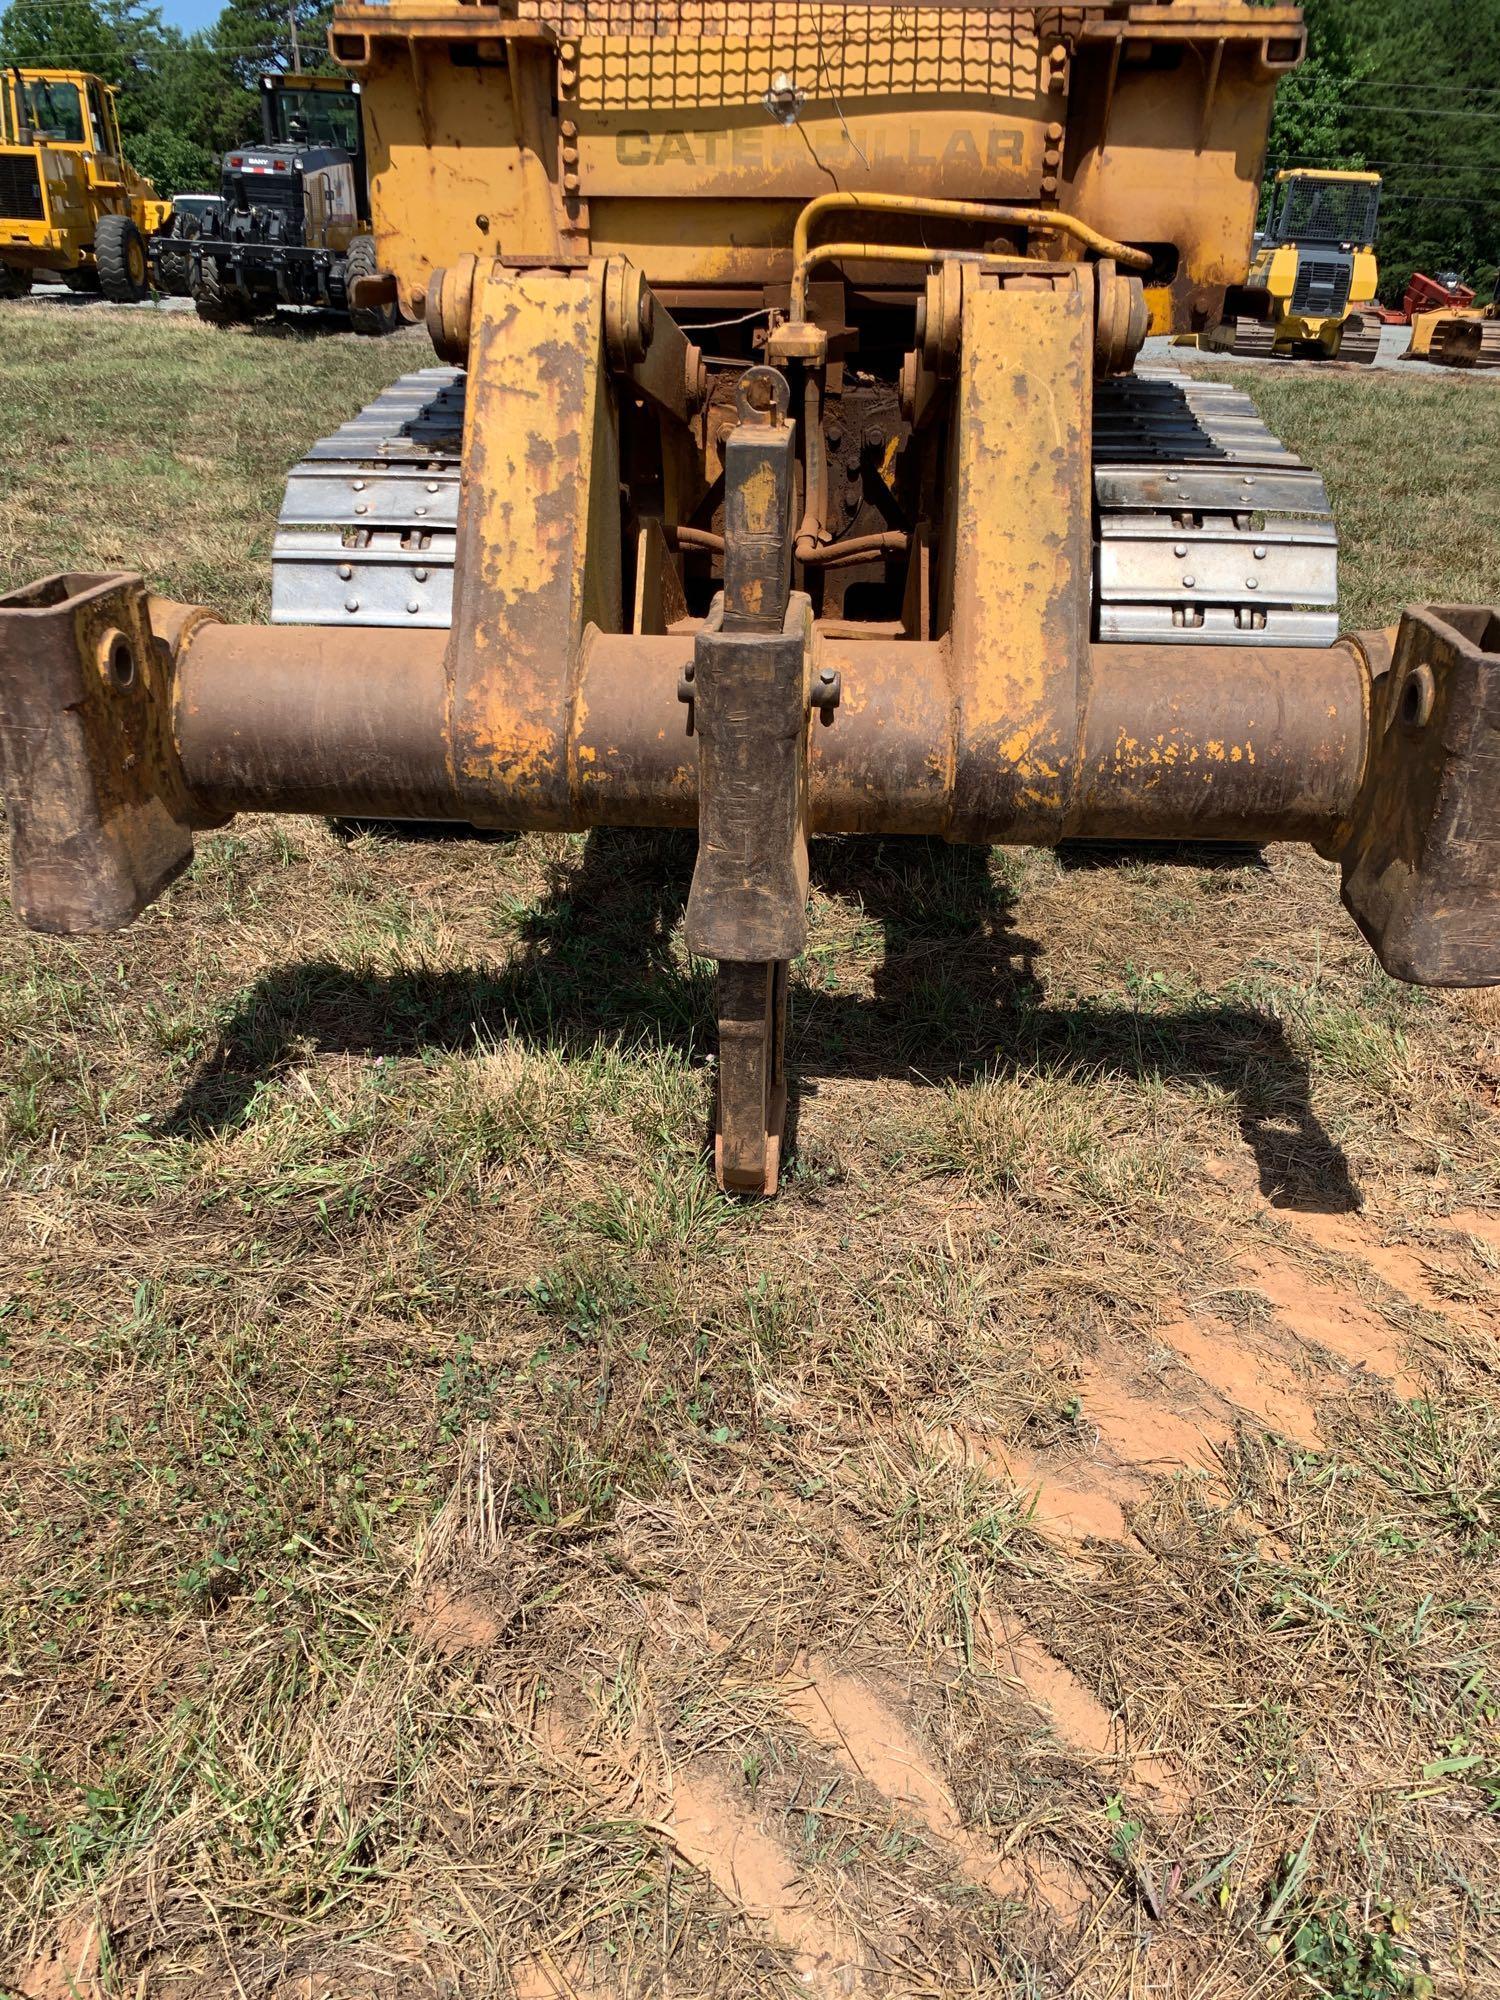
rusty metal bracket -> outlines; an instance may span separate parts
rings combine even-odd
[[[700,348],[690,342],[672,315],[659,305],[639,269],[623,256],[606,260],[603,285],[605,351],[613,370],[630,381],[646,399],[686,423],[702,406],[708,390],[707,368]]]
[[[1375,683],[1365,781],[1342,852],[1343,900],[1387,971],[1395,977],[1420,985],[1479,986],[1500,983],[1500,607],[1428,607],[1411,608],[1403,615],[1390,670]]]
[[[795,428],[787,417],[789,390],[778,371],[748,370],[736,393],[740,421],[725,439],[724,589],[706,629],[697,637],[691,686],[699,757],[699,848],[685,922],[689,949],[719,962],[719,1061],[715,1164],[721,1186],[748,1191],[775,1191],[785,1104],[784,1043],[788,962],[806,946],[810,601],[790,591]]]
[[[192,814],[172,742],[170,662],[153,636],[146,589],[139,575],[54,574],[0,598],[0,782],[10,826],[13,901],[28,927],[62,935],[106,931],[126,925],[186,866],[192,855]]]

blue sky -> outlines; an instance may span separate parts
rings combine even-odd
[[[223,0],[161,0],[161,11],[164,22],[189,33],[210,25],[217,17]]]

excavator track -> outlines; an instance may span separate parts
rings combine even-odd
[[[1103,640],[1162,640],[1184,644],[1320,645],[1337,637],[1337,539],[1322,480],[1275,438],[1243,391],[1169,373],[1144,373],[1099,385],[1095,404],[1096,630]],[[446,628],[451,624],[465,377],[457,368],[430,368],[402,378],[347,424],[313,446],[289,476],[273,548],[272,623]]]

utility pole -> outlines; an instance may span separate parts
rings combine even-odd
[[[294,73],[300,73],[302,68],[300,53],[300,44],[296,13],[295,0],[288,6],[287,13],[292,45],[292,67]]]

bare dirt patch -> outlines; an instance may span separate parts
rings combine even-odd
[[[1405,1360],[1406,1347],[1398,1333],[1350,1291],[1312,1278],[1305,1268],[1273,1252],[1242,1264],[1239,1275],[1246,1286],[1262,1294],[1273,1308],[1278,1322],[1302,1340],[1333,1355],[1351,1367],[1381,1377],[1401,1396],[1414,1396],[1421,1391],[1422,1378]]]
[[[877,1997],[1292,1999],[1313,1976],[1343,2000],[1485,1999],[1500,1983],[1496,1326],[1500,1313],[1500,1020],[1490,999],[1413,994],[1383,977],[1339,907],[1336,872],[1305,851],[974,853],[937,842],[815,842],[809,949],[793,975],[793,1138],[775,1207],[723,1200],[705,1170],[712,996],[681,940],[693,841],[670,833],[420,841],[301,820],[225,827],[141,923],[107,940],[7,936],[0,957],[0,1977],[97,1972],[101,2000],[427,2000],[468,1990],[790,2000],[816,1982]],[[153,586],[259,616],[276,498],[296,444],[348,417],[407,354],[0,311],[0,582],[150,556]],[[1264,369],[1252,385],[1292,444],[1326,468],[1346,533],[1350,622],[1487,593],[1500,566],[1493,492],[1500,396]]]
[[[1157,1329],[1155,1338],[1178,1354],[1194,1375],[1237,1411],[1255,1417],[1268,1429],[1314,1450],[1323,1443],[1315,1413],[1291,1368],[1225,1322],[1208,1319],[1171,1320]]]

